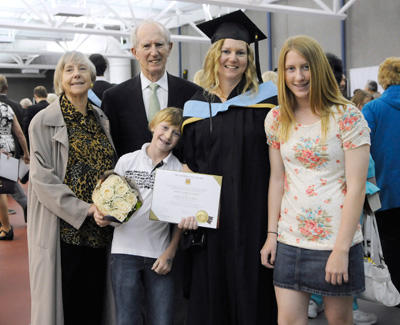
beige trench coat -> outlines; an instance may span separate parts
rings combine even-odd
[[[31,299],[31,325],[64,325],[62,297],[60,245],[59,223],[61,218],[77,229],[81,226],[87,215],[90,204],[78,199],[70,189],[63,182],[65,176],[68,158],[68,151],[69,147],[67,130],[58,100],[38,113],[30,123],[29,134],[31,147],[30,152],[31,157],[30,166],[30,180],[28,190],[28,223],[27,228],[29,263]],[[100,109],[95,108],[96,116],[111,143],[108,120]]]

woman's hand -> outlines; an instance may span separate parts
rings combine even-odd
[[[167,249],[154,263],[151,270],[155,272],[160,275],[164,275],[170,272],[172,267],[174,255],[170,253],[171,252]]]
[[[325,270],[326,273],[325,280],[333,285],[342,285],[344,281],[346,284],[349,280],[348,273],[348,262],[349,256],[348,252],[344,251],[339,251],[334,249],[330,255],[327,262]]]
[[[99,227],[104,227],[110,225],[111,221],[107,220],[104,219],[104,215],[100,212],[94,204],[92,204],[89,209],[88,214],[89,216],[93,216],[96,223]]]
[[[182,218],[181,222],[178,224],[178,228],[184,230],[195,230],[198,228],[198,224],[196,218],[192,216],[193,217]]]
[[[29,165],[30,159],[30,157],[29,152],[26,152],[22,158],[25,164]]]
[[[2,148],[0,149],[0,153],[1,153],[7,156],[7,159],[11,157],[12,157],[11,153],[10,153],[6,151]]]
[[[277,235],[273,233],[269,233],[266,241],[263,247],[260,252],[261,256],[261,264],[268,268],[274,268],[274,265],[276,257],[277,239]]]

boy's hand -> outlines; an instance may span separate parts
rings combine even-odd
[[[178,228],[184,230],[195,230],[198,228],[198,224],[196,218],[192,216],[193,217],[182,218],[181,222],[178,224]]]
[[[171,270],[173,262],[173,256],[166,250],[154,263],[152,267],[152,270],[157,273],[157,274],[162,275],[168,274]]]

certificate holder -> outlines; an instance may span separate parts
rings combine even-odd
[[[152,203],[150,213],[150,219],[155,220],[173,223],[179,223],[185,217],[194,216],[200,227],[214,228],[218,228],[219,207],[222,181],[222,176],[194,173],[172,171],[157,169],[153,191]]]

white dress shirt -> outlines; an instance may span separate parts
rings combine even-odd
[[[168,82],[167,73],[165,72],[163,76],[156,82],[155,83],[159,85],[159,87],[156,92],[160,105],[160,109],[163,109],[167,107],[168,103]],[[146,78],[142,72],[141,72],[140,76],[142,89],[143,100],[146,112],[146,116],[148,116],[149,104],[149,99],[151,94],[151,90],[149,86],[153,82]]]

